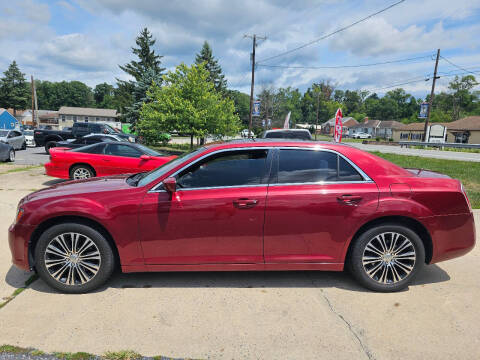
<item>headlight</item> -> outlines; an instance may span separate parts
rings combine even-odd
[[[23,207],[19,206],[17,209],[17,212],[15,218],[15,223],[18,223],[24,214],[24,210]]]

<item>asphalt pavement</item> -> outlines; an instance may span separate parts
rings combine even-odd
[[[28,147],[24,150],[16,150],[15,154],[16,156],[15,160],[15,164],[22,165],[43,165],[49,161],[49,155],[45,151],[44,147]]]
[[[480,359],[480,280],[478,273],[480,251],[477,246],[473,251],[461,258],[426,267],[407,290],[397,293],[373,293],[359,286],[348,274],[340,272],[224,272],[115,274],[105,286],[90,294],[68,295],[57,293],[40,280],[35,281],[0,310],[0,343],[39,349],[49,353],[56,351],[71,352],[83,351],[96,354],[129,349],[147,356],[161,355],[179,358],[230,359],[438,359]],[[0,175],[0,299],[7,298],[17,289],[23,286],[31,274],[20,271],[11,265],[7,237],[7,228],[13,219],[18,200],[32,191],[60,181],[45,176],[42,167],[29,170]],[[480,214],[477,210],[476,217],[478,239]]]

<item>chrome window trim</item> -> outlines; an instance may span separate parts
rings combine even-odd
[[[177,191],[203,190],[228,188],[242,188],[268,186],[282,186],[305,185],[322,185],[345,184],[351,184],[374,183],[374,182],[369,176],[347,157],[337,151],[329,149],[314,147],[288,146],[256,146],[251,147],[244,147],[221,149],[208,153],[200,157],[173,173],[168,177],[173,177],[188,167],[209,156],[221,152],[245,150],[260,150],[264,149],[271,150],[289,150],[293,149],[297,150],[318,151],[331,152],[343,158],[348,163],[363,177],[364,181],[327,181],[313,182],[291,183],[260,184],[250,185],[227,186],[192,188],[181,188]],[[156,189],[162,185],[162,181],[148,191],[148,193],[168,192],[163,189]]]
[[[207,157],[221,152],[239,151],[246,150],[244,151],[255,150],[270,150],[275,149],[275,147],[269,146],[259,146],[255,147],[239,147],[235,148],[219,149],[208,153],[201,156],[195,160],[189,163],[167,177],[174,177],[187,168],[187,167],[191,166]],[[200,190],[222,188],[235,188],[242,187],[265,186],[269,184],[265,184],[248,185],[228,186],[213,187],[191,188],[182,188],[177,191],[192,190]],[[166,191],[161,189],[157,190],[157,188],[161,186],[162,182],[161,182],[148,191],[150,192],[161,192]]]

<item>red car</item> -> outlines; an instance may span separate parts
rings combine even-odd
[[[157,152],[143,145],[124,142],[103,142],[74,149],[59,147],[50,149],[50,162],[45,164],[46,174],[53,177],[78,180],[98,176],[98,177],[118,174],[143,172],[152,170],[176,158],[176,156],[168,156]]]
[[[15,222],[9,229],[9,242],[14,264],[24,270],[36,270],[44,281],[58,290],[69,293],[87,292],[106,282],[118,264],[124,272],[166,271],[298,270],[319,270],[342,271],[346,266],[363,286],[376,291],[396,291],[406,287],[425,264],[432,264],[464,255],[475,246],[475,231],[472,210],[461,183],[444,175],[418,170],[406,170],[376,156],[349,146],[330,143],[256,140],[206,146],[150,172],[63,183],[32,193],[20,201]]]

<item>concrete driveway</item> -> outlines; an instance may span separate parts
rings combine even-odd
[[[478,273],[480,251],[478,247],[465,257],[427,267],[407,291],[391,294],[371,293],[360,287],[345,273],[323,272],[283,272],[116,274],[107,285],[94,293],[82,295],[65,295],[54,292],[39,279],[0,310],[0,343],[36,348],[46,351],[84,351],[97,354],[129,348],[145,355],[160,355],[176,357],[226,359],[434,359],[480,359],[480,280]],[[16,288],[21,287],[29,275],[11,267],[6,231],[14,216],[17,201],[31,191],[56,181],[43,175],[43,168],[0,175],[0,297],[9,296]]]

